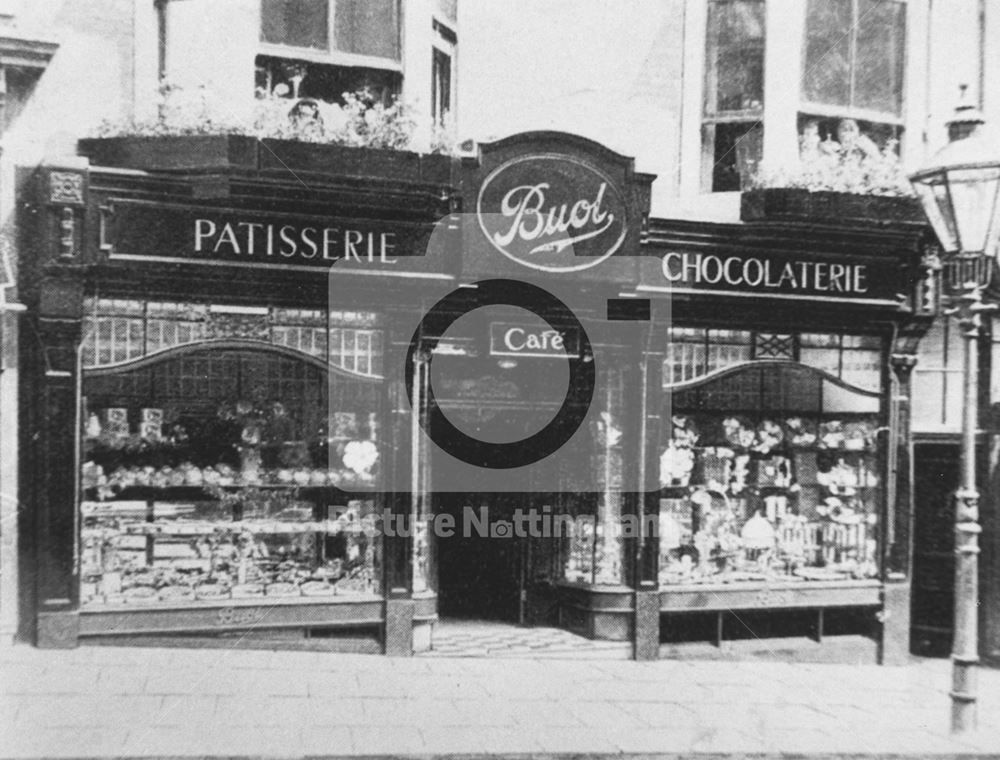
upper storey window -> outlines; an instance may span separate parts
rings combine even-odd
[[[855,131],[880,148],[889,138],[901,138],[903,122],[904,68],[906,29],[905,4],[897,0],[809,0],[807,5],[800,109],[798,126],[800,135],[807,139],[812,135],[843,143],[847,132]]]
[[[262,0],[261,40],[268,44],[381,58],[400,61],[400,17],[399,0]]]
[[[804,67],[802,79],[802,96],[804,101],[821,109],[875,113],[898,117],[902,116],[905,25],[905,5],[893,0],[810,0],[807,9]]]
[[[703,133],[703,186],[714,191],[738,190],[755,163],[760,160],[763,139],[765,31],[765,0],[712,0],[708,6],[707,44]]]
[[[704,49],[691,49],[685,59],[694,75],[684,84],[687,102],[701,101],[684,116],[685,145],[695,147],[695,130],[699,130],[700,162],[682,170],[686,191],[715,192],[744,190],[761,161],[783,165],[801,155],[830,154],[842,148],[871,154],[893,140],[903,141],[906,120],[920,117],[911,105],[919,100],[919,93],[907,91],[906,68],[924,66],[924,51],[907,41],[920,39],[921,30],[909,26],[924,24],[926,0],[688,0],[695,12],[689,16],[687,31],[692,39],[704,41]]]
[[[400,0],[261,0],[261,30],[262,54],[257,57],[257,91],[274,92],[278,86],[292,98],[307,97],[333,102],[340,100],[343,93],[368,88],[376,98],[387,100],[399,93],[402,82]]]
[[[261,38],[263,42],[293,47],[310,48],[325,51],[329,50],[329,4],[327,0],[262,0],[262,25]]]

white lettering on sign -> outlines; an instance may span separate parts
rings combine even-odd
[[[662,258],[662,274],[670,283],[695,285],[700,284],[718,285],[723,284],[738,288],[855,294],[865,294],[869,291],[868,268],[863,264],[834,263],[811,261],[774,261],[765,258],[732,256],[726,257],[710,254],[669,252]]]
[[[194,253],[254,257],[265,259],[319,259],[332,262],[340,260],[362,263],[395,264],[399,261],[392,255],[397,247],[396,232],[372,231],[347,228],[284,225],[247,222],[219,222],[206,218],[195,218],[194,223]]]
[[[560,251],[578,242],[598,236],[614,223],[615,215],[603,209],[602,204],[608,185],[602,182],[593,200],[580,199],[571,205],[566,203],[545,208],[546,199],[545,192],[550,187],[549,183],[539,183],[534,185],[523,185],[512,188],[504,197],[501,204],[501,216],[512,221],[507,230],[493,233],[492,240],[498,246],[505,247],[511,244],[516,238],[529,243],[540,238],[548,238],[554,235],[564,235],[571,230],[580,232],[532,247],[529,252],[535,254],[550,251]]]
[[[528,153],[511,159],[497,166],[481,183],[476,203],[477,220],[487,242],[507,258],[526,268],[553,273],[571,273],[598,267],[621,248],[629,233],[630,208],[615,173],[606,174],[602,168],[580,157],[555,153]]]
[[[566,332],[549,327],[535,327],[523,324],[495,322],[490,325],[490,354],[494,356],[520,356],[554,358],[565,358],[569,356],[577,356],[576,341],[568,337]]]
[[[511,351],[520,352],[525,350],[562,351],[564,346],[563,336],[557,331],[549,330],[538,333],[529,333],[519,327],[514,327],[507,330],[504,334],[504,345]]]

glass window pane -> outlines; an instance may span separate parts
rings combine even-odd
[[[940,430],[946,426],[946,406],[944,402],[946,394],[946,373],[938,371],[923,370],[916,368],[912,377],[912,395],[911,426],[914,432],[928,432]]]
[[[828,381],[824,381],[822,389],[823,399],[823,405],[822,410],[824,414],[855,413],[879,413],[880,402],[878,397],[867,396],[859,394]]]
[[[447,114],[451,111],[451,87],[452,57],[435,47],[432,52],[432,98],[431,102],[432,116],[436,123],[442,123]]]
[[[841,379],[850,384],[869,390],[880,391],[882,384],[882,356],[881,351],[860,349],[843,351]]]
[[[335,48],[343,52],[400,60],[399,5],[398,0],[336,0],[334,22]]]
[[[905,39],[905,8],[902,3],[883,0],[858,0],[857,42],[854,72],[854,106],[900,115],[902,106],[904,47]]]
[[[746,189],[749,179],[762,157],[763,127],[759,122],[745,123],[731,123],[709,124],[705,126],[704,135],[705,144],[704,158],[713,162],[706,172],[711,178],[711,192],[739,191]]]
[[[803,96],[807,101],[846,106],[850,106],[850,61],[852,0],[809,0],[807,10],[805,50],[805,60],[802,83]]]
[[[991,242],[992,213],[998,203],[997,195],[1000,190],[1000,170],[993,168],[978,168],[976,169],[954,169],[948,172],[948,181],[957,230],[959,237],[958,243],[963,251],[984,251]]]
[[[805,347],[839,347],[841,338],[838,334],[815,333],[803,333],[799,335],[800,346]]]
[[[845,335],[843,338],[843,344],[845,348],[858,348],[881,349],[882,345],[882,341],[878,336],[864,335]]]
[[[800,347],[799,361],[803,364],[829,373],[834,376],[839,376],[840,366],[840,351],[836,348],[822,348]]]
[[[453,22],[457,21],[457,0],[437,0],[437,6],[438,12],[442,14],[443,17]]]
[[[734,0],[729,2],[714,2],[709,6],[708,27],[708,53],[706,103],[708,112],[761,110],[763,102],[763,76],[765,31],[765,4],[760,0]]]
[[[329,29],[328,0],[262,0],[262,20],[261,37],[264,42],[294,46],[327,50],[329,46],[328,29]]]

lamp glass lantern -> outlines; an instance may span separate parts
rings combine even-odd
[[[950,142],[923,167],[910,176],[910,180],[943,250],[951,288],[960,291],[987,285],[996,255],[1000,236],[1000,137],[987,135],[982,118],[970,106],[959,106],[955,119],[949,122]]]

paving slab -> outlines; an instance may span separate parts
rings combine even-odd
[[[956,738],[948,734],[950,663],[942,660],[916,660],[902,667],[746,662],[679,661],[640,663],[626,661],[525,658],[405,658],[308,652],[221,651],[96,647],[50,652],[19,646],[0,649],[0,758],[87,757],[241,757],[462,756],[493,754],[521,755],[652,756],[699,754],[740,757],[748,754],[828,757],[882,754],[941,757],[1000,754],[1000,670],[980,671],[980,732]]]

